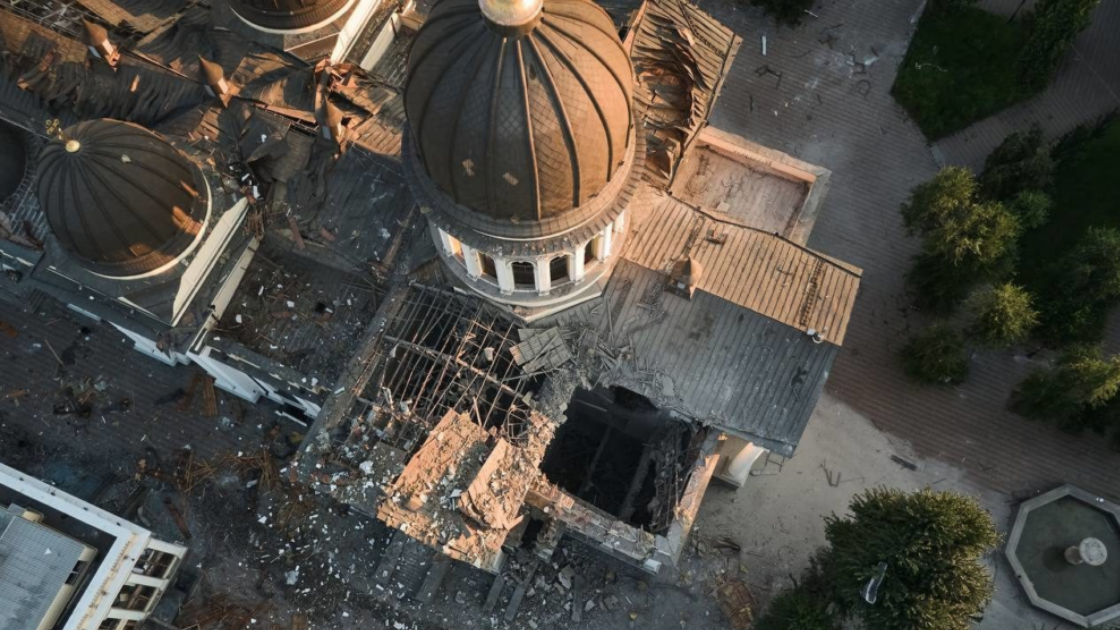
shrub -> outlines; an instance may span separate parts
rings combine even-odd
[[[962,382],[967,376],[969,369],[968,357],[965,348],[963,335],[947,323],[934,323],[921,333],[912,338],[902,349],[902,358],[906,374],[916,382],[934,384],[939,383],[946,384]]]
[[[1105,358],[1099,346],[1077,345],[1067,350],[1053,368],[1037,370],[1029,375],[1018,387],[1015,407],[1018,412],[1027,417],[1053,423],[1067,429],[1078,430],[1085,427],[1089,411],[1102,408],[1114,398],[1120,386],[1120,357],[1116,356]]]
[[[1043,141],[1042,130],[1037,124],[1025,133],[1011,133],[986,159],[984,169],[978,179],[981,193],[989,199],[1008,201],[1015,198],[1019,193],[1028,190],[1044,190],[1050,185],[1053,176],[1054,164],[1049,151]]]
[[[820,568],[834,599],[843,610],[861,619],[866,630],[968,630],[972,617],[982,612],[992,594],[992,578],[979,560],[1000,541],[990,515],[973,498],[950,492],[935,492],[929,489],[913,492],[877,487],[855,496],[850,505],[851,516],[826,518],[826,537],[830,546],[821,555]],[[886,563],[887,568],[874,606],[864,602],[858,591],[875,575],[880,562]]]
[[[1038,322],[1038,313],[1033,307],[1031,295],[1023,288],[1011,283],[1002,283],[980,292],[973,297],[971,307],[973,318],[971,332],[984,343],[992,347],[1003,348],[1025,341]]]
[[[836,630],[838,625],[832,615],[828,612],[826,604],[803,587],[797,587],[781,593],[775,598],[761,618],[753,626],[755,630]]]
[[[816,0],[749,0],[752,5],[761,7],[774,18],[779,25],[794,26],[798,25],[806,14],[805,12],[811,9]]]
[[[1064,56],[1072,46],[1077,35],[1090,24],[1092,12],[1101,0],[1039,0],[1031,12],[1027,14],[1026,21],[1029,32],[1027,42],[1017,63],[1017,70],[1021,81],[1030,88],[1039,89],[1045,86]]]

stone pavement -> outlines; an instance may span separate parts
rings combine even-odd
[[[745,39],[712,118],[712,124],[833,170],[832,184],[810,242],[812,247],[862,267],[866,271],[845,345],[829,379],[828,392],[871,420],[877,427],[911,443],[917,453],[962,467],[987,488],[1008,493],[1047,489],[1062,482],[1076,483],[1089,490],[1115,498],[1120,494],[1120,457],[1095,436],[1071,436],[1010,414],[1005,408],[1008,394],[1032,367],[1030,358],[982,351],[974,354],[969,382],[954,388],[918,387],[905,380],[897,359],[898,349],[912,332],[924,324],[926,318],[910,309],[903,278],[918,244],[902,230],[898,209],[912,186],[931,177],[938,168],[923,136],[888,93],[907,46],[922,0],[835,0],[822,3],[799,29],[779,29],[752,9],[746,11],[730,3],[702,3]],[[767,36],[767,56],[761,55],[761,35]]]
[[[979,122],[966,129],[936,143],[946,163],[981,168],[987,155],[1010,133],[1027,128],[1033,123],[1039,123],[1048,138],[1056,139],[1080,124],[1090,122],[1120,107],[1120,33],[1120,2],[1105,0],[1095,11],[1091,25],[1077,37],[1073,51],[1062,63],[1053,82],[1042,93]],[[985,0],[978,6],[994,13],[1010,16],[1020,4],[1020,0]],[[1023,11],[1029,9],[1033,2],[1028,2]]]

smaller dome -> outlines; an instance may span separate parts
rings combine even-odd
[[[352,6],[355,0],[228,0],[235,14],[250,25],[267,32],[286,33],[292,34],[309,31],[332,22]]]
[[[0,120],[0,203],[6,200],[18,189],[24,178],[27,168],[27,148],[20,130],[4,121]]]
[[[38,196],[49,225],[62,248],[93,273],[114,278],[135,277],[165,268],[190,250],[199,238],[209,209],[209,190],[200,170],[170,144],[140,126],[112,120],[96,120],[81,123],[62,132],[65,139],[50,142],[41,151],[38,167]]]

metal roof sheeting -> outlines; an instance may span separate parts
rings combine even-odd
[[[783,455],[792,455],[808,422],[839,349],[831,343],[815,343],[811,337],[780,322],[699,289],[690,300],[665,291],[666,276],[623,259],[615,270],[607,296],[613,316],[616,342],[629,344],[634,360],[622,363],[609,380],[645,395],[661,407],[679,411],[696,420],[739,435]]]
[[[645,216],[637,217],[633,224],[638,226],[626,251],[626,258],[649,269],[668,272],[673,263],[688,255],[697,260],[705,271],[697,283],[697,288],[801,331],[816,330],[824,340],[837,345],[842,345],[860,282],[860,270],[847,266],[776,235],[715,220],[671,196],[655,196]]]

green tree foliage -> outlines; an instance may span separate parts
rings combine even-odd
[[[978,180],[982,195],[990,199],[1001,201],[1010,201],[1023,191],[1047,189],[1053,179],[1054,164],[1047,146],[1043,142],[1042,129],[1035,124],[1029,131],[1022,133],[1012,133],[986,158],[985,167]]]
[[[1092,13],[1101,0],[1039,0],[1033,9],[1026,17],[1026,23],[1029,33],[1027,42],[1016,65],[1021,82],[1034,89],[1040,89],[1046,85],[1064,56],[1072,46],[1077,35],[1090,24]]]
[[[753,626],[754,630],[836,630],[838,626],[837,622],[827,610],[826,603],[802,586],[781,593],[773,600],[766,612]]]
[[[1109,228],[1090,228],[1078,244],[1057,266],[1050,292],[1041,306],[1042,314],[1041,336],[1048,342],[1058,345],[1089,342],[1098,338],[1105,322],[1109,308],[1120,299],[1120,231]]]
[[[1053,207],[1053,201],[1049,195],[1036,190],[1023,190],[1007,206],[1016,219],[1023,230],[1028,230],[1040,227],[1046,223]]]
[[[984,343],[992,347],[1003,348],[1025,341],[1038,322],[1038,312],[1034,309],[1031,296],[1024,288],[1008,282],[993,286],[974,295],[971,304],[973,320],[971,332]]]
[[[1053,368],[1038,370],[1030,374],[1018,387],[1018,399],[1015,405],[1017,411],[1027,417],[1053,423],[1070,430],[1078,430],[1090,424],[1089,412],[1102,408],[1114,399],[1120,386],[1120,356],[1104,357],[1099,346],[1076,345],[1066,351]]]
[[[911,339],[902,349],[901,356],[906,374],[918,383],[939,384],[960,383],[967,377],[969,366],[963,335],[947,323],[938,322],[933,324]]]
[[[779,25],[794,26],[798,25],[807,13],[813,6],[815,0],[749,0],[752,5],[762,7],[767,13],[775,18]]]
[[[914,265],[906,275],[906,280],[913,297],[915,305],[922,309],[945,315],[950,313],[967,296],[970,289],[976,282],[976,278],[966,269],[946,264],[939,259],[921,252],[914,259]]]
[[[967,630],[971,625],[971,617],[982,612],[990,599],[993,589],[991,577],[979,560],[998,543],[999,537],[990,516],[973,498],[950,492],[935,492],[929,489],[916,492],[877,488],[855,496],[850,505],[851,516],[826,518],[826,536],[829,546],[820,557],[822,576],[842,609],[861,619],[866,630]],[[887,568],[875,605],[866,604],[859,595],[860,588],[875,575],[879,562],[886,562]]]
[[[967,289],[976,282],[1008,271],[1013,260],[1016,241],[1021,230],[1017,219],[1002,203],[978,200],[978,184],[970,170],[957,167],[946,167],[931,180],[915,187],[908,202],[901,207],[904,224],[909,233],[922,235],[923,241],[922,253],[909,277],[919,305],[932,305],[940,310],[948,310],[967,294]]]
[[[1108,228],[1090,228],[1086,235],[1071,253],[1064,267],[1064,286],[1069,293],[1082,296],[1084,300],[1102,303],[1110,303],[1120,297],[1120,231]]]

